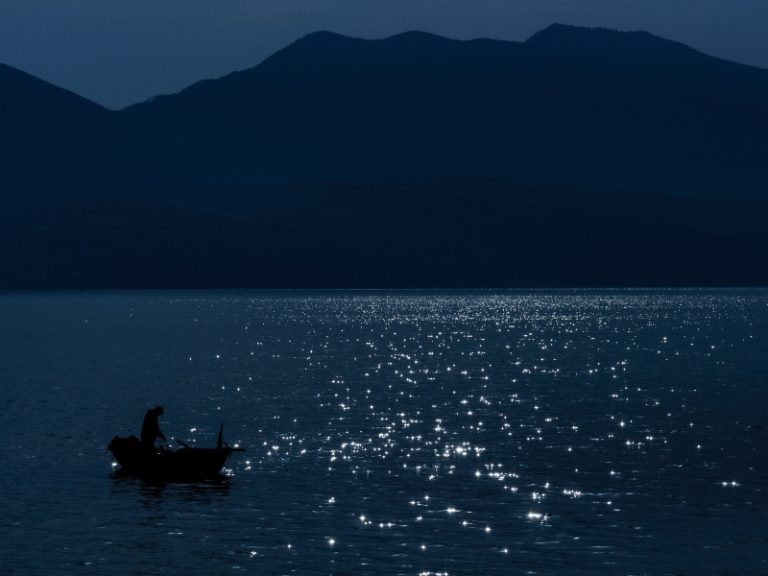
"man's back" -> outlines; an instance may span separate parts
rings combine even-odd
[[[158,437],[165,438],[159,427],[158,417],[164,413],[162,406],[150,409],[146,413],[142,424],[141,433],[141,444],[146,447],[154,445],[155,441]]]

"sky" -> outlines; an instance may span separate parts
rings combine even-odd
[[[646,31],[684,43],[709,54],[768,69],[768,0],[0,0],[0,61],[68,89],[105,106],[118,109],[160,94],[177,92],[196,81],[255,66],[266,57],[304,35],[321,29],[363,38],[380,38],[410,30],[421,30],[459,39],[486,38],[521,41],[552,23]]]

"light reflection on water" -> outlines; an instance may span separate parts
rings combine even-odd
[[[2,481],[3,492],[19,496],[3,504],[3,521],[13,536],[0,546],[3,572],[57,573],[85,566],[112,573],[206,574],[232,571],[263,574],[587,574],[768,573],[763,532],[768,515],[766,448],[768,290],[662,291],[434,292],[137,293],[8,295],[0,299],[1,380],[9,392],[2,411],[13,437],[0,463],[12,471]],[[232,480],[218,484],[153,486],[134,480],[110,478],[110,458],[103,450],[112,435],[134,433],[148,404],[165,404],[164,432],[201,445],[212,445],[220,421],[228,440],[248,448],[230,461]]]

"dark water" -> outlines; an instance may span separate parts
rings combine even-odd
[[[768,290],[716,291],[455,292],[119,293],[5,295],[0,298],[0,379],[4,436],[1,452],[0,574],[559,574],[768,574],[768,428],[768,375]],[[113,477],[106,445],[113,435],[137,433],[145,409],[157,402],[167,409],[161,423],[167,435],[212,446],[219,423],[225,423],[225,437],[249,449],[229,462],[232,478],[228,483],[155,485]]]

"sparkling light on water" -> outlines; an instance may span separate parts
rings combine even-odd
[[[37,382],[73,374],[66,397],[80,398],[67,418],[77,423],[89,398],[102,398],[87,414],[107,414],[93,426],[100,450],[112,435],[132,433],[146,401],[165,404],[164,431],[201,445],[211,444],[222,420],[229,443],[247,448],[226,464],[233,477],[225,489],[171,486],[154,491],[136,484],[116,482],[94,511],[87,496],[110,482],[103,474],[66,507],[103,522],[97,544],[67,541],[74,522],[37,520],[61,556],[31,572],[67,572],[77,565],[77,547],[91,546],[89,563],[126,565],[142,549],[149,560],[133,560],[132,572],[174,573],[159,560],[169,545],[186,574],[212,573],[509,574],[511,569],[538,574],[586,573],[699,573],[741,566],[743,573],[767,573],[761,523],[768,513],[765,435],[759,427],[764,417],[768,323],[768,292],[649,291],[398,293],[263,293],[132,296],[131,315],[120,313],[120,297],[85,297],[46,315],[72,343],[81,338],[89,353],[47,360],[51,372],[23,376],[53,353],[41,344],[15,372],[8,359],[5,377],[28,382],[8,398],[37,407],[40,399],[22,396]],[[125,379],[120,407],[104,387],[114,373]],[[26,521],[18,509],[3,514],[9,527]],[[78,446],[66,453],[81,461],[95,451]],[[97,380],[87,378],[95,357],[104,362]],[[8,331],[4,349],[21,353]],[[76,329],[69,319],[75,309],[81,316]],[[111,414],[124,410],[130,413],[118,423]],[[32,543],[18,544],[32,558]],[[20,447],[33,432],[13,440]],[[54,428],[36,421],[35,431]]]

